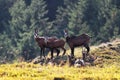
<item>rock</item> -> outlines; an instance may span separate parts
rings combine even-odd
[[[74,66],[75,60],[77,60],[69,55],[67,57],[67,62],[69,66]]]
[[[64,66],[66,63],[66,61],[64,60],[62,60],[59,65],[60,66]]]
[[[2,60],[1,62],[0,60],[0,64],[4,64],[8,63],[4,60]]]
[[[107,46],[109,47],[113,46],[110,42]]]
[[[88,56],[90,57],[89,59],[89,63],[90,61],[91,63],[95,61],[97,58],[96,56],[92,55]]]
[[[77,67],[78,68],[82,66],[85,66],[85,64],[84,60],[80,59],[77,59],[75,62],[74,67]]]
[[[79,64],[84,65],[84,60],[80,59],[77,59],[75,62],[75,64]]]
[[[45,59],[43,59],[39,56],[34,59],[32,61],[33,64],[39,64],[37,63],[43,64]]]
[[[51,61],[47,63],[49,64],[47,65],[54,66],[55,64],[55,63]]]
[[[74,67],[79,68],[83,65],[80,64],[74,64]]]
[[[87,62],[85,62],[85,66],[91,66],[91,63]]]

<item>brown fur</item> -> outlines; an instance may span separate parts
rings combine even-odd
[[[89,36],[86,34],[82,34],[78,36],[70,36],[68,35],[68,31],[66,30],[64,30],[65,38],[66,36],[66,41],[68,44],[71,50],[71,56],[74,56],[74,48],[76,47],[83,46],[87,49],[87,53],[89,53],[90,47],[89,49],[90,36]]]

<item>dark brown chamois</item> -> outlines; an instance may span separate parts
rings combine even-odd
[[[64,36],[65,34],[66,41],[68,44],[71,50],[71,56],[74,57],[74,48],[76,47],[83,46],[87,49],[87,53],[89,53],[90,49],[89,44],[90,40],[90,36],[89,36],[86,34],[82,34],[78,36],[70,36],[68,35],[68,31],[66,30],[64,30]]]
[[[64,55],[66,53],[66,49],[64,48],[65,42],[63,39],[58,39],[51,41],[47,41],[47,47],[51,49],[51,58],[53,58],[53,50],[59,48],[63,49],[63,51],[64,51],[62,55]]]
[[[46,37],[48,38],[44,37],[40,37],[38,34],[38,30],[36,29],[35,28],[34,37],[34,38],[38,44],[41,49],[40,53],[41,51],[40,56],[44,56],[45,58],[45,52],[44,54],[45,48],[49,48],[47,46],[47,41],[51,42],[52,40],[52,42],[58,38],[54,37]],[[57,52],[57,56],[58,56],[60,52],[58,48],[57,50],[55,47],[55,49]]]

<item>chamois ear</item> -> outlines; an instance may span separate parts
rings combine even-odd
[[[68,33],[68,30],[66,29],[65,28],[64,33]]]
[[[35,28],[35,33],[38,33],[38,28]]]
[[[64,37],[67,37],[68,36],[68,32],[65,28],[64,33]]]

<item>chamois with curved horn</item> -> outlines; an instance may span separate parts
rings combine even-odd
[[[34,37],[38,44],[41,49],[41,55],[42,53],[45,57],[44,50],[45,48],[49,48],[51,52],[51,60],[53,57],[53,51],[56,50],[57,52],[57,57],[59,55],[60,51],[58,48],[60,48],[64,50],[63,55],[66,53],[66,49],[64,48],[65,42],[64,40],[56,38],[57,37],[39,37],[38,35],[38,31],[36,28],[35,31]]]
[[[90,36],[89,36],[86,34],[82,34],[78,36],[70,36],[68,35],[68,31],[66,30],[64,30],[64,35],[66,39],[66,41],[68,44],[71,50],[71,56],[75,57],[74,56],[74,48],[76,47],[83,46],[87,49],[87,53],[89,53],[90,49],[89,44],[90,40]]]
[[[45,53],[44,52],[46,47],[47,49],[47,41],[51,42],[52,40],[52,42],[58,38],[56,37],[46,37],[48,38],[44,37],[40,37],[38,34],[38,29],[36,27],[34,34],[34,38],[38,44],[41,49],[40,54],[40,56],[44,56],[45,58]],[[57,57],[59,55],[60,51],[60,50],[55,48],[55,49],[57,52]]]

